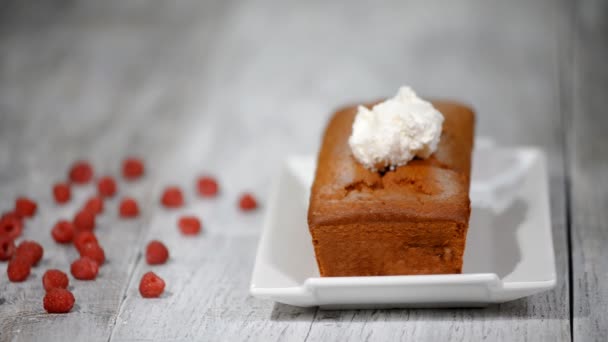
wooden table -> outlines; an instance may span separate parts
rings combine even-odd
[[[26,194],[40,201],[39,214],[26,225],[25,236],[43,243],[46,257],[26,283],[10,283],[4,275],[0,277],[0,341],[116,341],[137,340],[262,341],[449,340],[599,341],[608,335],[608,139],[608,3],[600,1],[514,1],[495,3],[479,0],[438,3],[431,1],[334,2],[324,1],[215,1],[94,1],[2,2],[0,15],[0,208],[9,209],[17,195]],[[341,104],[391,95],[401,84],[408,84],[428,96],[448,96],[473,104],[478,112],[478,135],[491,136],[502,145],[540,145],[549,155],[553,232],[559,281],[555,290],[486,309],[325,311],[299,308],[250,298],[248,287],[264,210],[244,215],[235,206],[240,191],[253,191],[264,204],[281,160],[288,154],[315,153],[329,112]],[[69,315],[48,315],[43,311],[41,277],[45,269],[55,267],[67,270],[77,251],[53,243],[49,231],[56,219],[70,217],[94,188],[78,187],[73,201],[65,207],[55,206],[50,193],[52,183],[65,179],[67,166],[79,157],[93,161],[97,172],[118,175],[122,157],[133,154],[143,156],[148,166],[144,181],[120,185],[120,195],[132,195],[142,203],[142,217],[131,221],[119,220],[116,211],[118,198],[106,203],[106,212],[99,218],[97,232],[109,260],[95,282],[71,281],[78,305]],[[152,269],[167,280],[167,293],[159,300],[142,300],[137,289],[141,274]],[[145,245],[151,238],[163,240],[171,250],[171,262],[162,266],[149,267],[141,257]],[[186,188],[187,208],[169,212],[158,206],[159,193],[167,183]],[[216,174],[223,188],[218,200],[201,200],[195,196],[193,181],[201,173]],[[205,223],[203,236],[187,239],[177,232],[174,221],[182,213],[199,213]],[[0,274],[5,274],[6,263],[1,263]]]

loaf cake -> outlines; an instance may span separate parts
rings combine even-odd
[[[321,276],[363,276],[461,273],[463,256],[470,213],[469,190],[474,129],[474,113],[470,108],[458,103],[446,101],[432,101],[433,105],[444,117],[440,140],[436,151],[428,159],[415,159],[402,166],[383,172],[375,172],[365,168],[353,157],[348,141],[357,110],[356,106],[341,109],[334,114],[326,129],[319,154],[315,179],[312,187],[308,215],[308,222],[317,262]]]

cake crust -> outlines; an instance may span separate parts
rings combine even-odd
[[[417,159],[384,174],[368,170],[355,160],[347,143],[358,107],[352,106],[338,110],[331,119],[326,129],[318,158],[316,174],[311,193],[308,215],[309,226],[321,275],[334,276],[457,273],[461,272],[464,247],[470,213],[469,188],[474,129],[474,115],[471,109],[459,103],[448,101],[432,101],[433,105],[445,116],[441,138],[437,150],[430,158],[423,160]]]

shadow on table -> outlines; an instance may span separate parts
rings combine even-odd
[[[397,321],[409,322],[414,321],[443,321],[489,319],[511,319],[515,318],[524,320],[529,319],[539,320],[544,319],[568,319],[566,298],[563,305],[558,305],[565,310],[545,309],[539,307],[539,302],[544,302],[549,306],[557,305],[535,297],[546,297],[546,294],[538,294],[533,296],[501,304],[492,305],[482,308],[461,308],[451,309],[447,308],[433,309],[372,309],[350,310],[326,310],[315,307],[303,308],[279,303],[275,303],[270,317],[271,321],[292,322],[299,321],[303,322],[312,320],[330,323],[346,320],[350,322]]]

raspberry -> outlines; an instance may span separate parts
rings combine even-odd
[[[147,263],[151,265],[160,264],[164,264],[169,257],[169,252],[166,246],[161,242],[156,240],[152,240],[147,246],[146,251],[146,257]]]
[[[0,220],[11,219],[16,219],[20,221],[22,220],[22,218],[19,214],[14,211],[10,211],[2,214],[2,217],[1,215]]]
[[[22,257],[15,256],[9,263],[7,269],[7,273],[8,277],[11,282],[21,282],[26,280],[30,273],[31,269],[31,263],[27,260]]]
[[[44,297],[43,302],[44,309],[49,313],[68,313],[72,309],[75,302],[75,298],[73,294],[68,290],[61,288],[54,288],[48,291]]]
[[[66,220],[61,220],[56,223],[51,232],[51,234],[54,240],[59,243],[68,243],[72,241],[74,234],[74,227],[72,223]]]
[[[129,157],[123,161],[123,176],[128,180],[134,180],[140,177],[144,174],[144,165],[141,159],[133,157]]]
[[[96,215],[102,213],[104,209],[104,205],[102,197],[96,196],[91,198],[85,203],[84,209]]]
[[[0,236],[9,237],[7,238],[15,239],[21,235],[23,227],[22,221],[14,216],[4,216],[0,221]]]
[[[257,202],[255,198],[251,194],[247,193],[244,193],[240,198],[239,203],[239,207],[244,211],[249,211],[253,210],[257,208]]]
[[[200,233],[201,228],[201,224],[200,220],[196,217],[192,216],[182,216],[178,221],[178,226],[183,235],[196,235]]]
[[[81,257],[87,257],[95,261],[98,265],[102,265],[105,261],[105,253],[102,247],[97,244],[89,243],[90,244],[85,244],[79,249],[78,249]]]
[[[217,182],[214,178],[206,176],[204,177],[200,177],[197,182],[197,186],[199,194],[204,197],[213,197],[217,195],[218,193],[218,184]]]
[[[87,231],[92,231],[95,227],[95,214],[85,209],[78,212],[74,218],[73,223],[76,230],[80,232]]]
[[[165,283],[163,279],[159,277],[153,272],[146,272],[143,276],[140,282],[139,289],[141,295],[145,298],[155,298],[160,296],[163,292],[165,287]]]
[[[166,207],[170,208],[174,208],[181,207],[184,202],[182,193],[179,188],[174,186],[170,186],[165,189],[162,195],[161,199],[161,203]]]
[[[69,172],[69,179],[73,182],[79,184],[85,184],[89,182],[93,177],[93,169],[90,163],[83,161],[78,161],[74,163]]]
[[[124,198],[120,204],[119,209],[120,216],[126,218],[130,218],[135,217],[139,215],[139,208],[137,202],[132,198],[126,197],[128,198]]]
[[[43,256],[44,252],[43,248],[38,242],[27,240],[23,240],[17,247],[15,251],[15,257],[21,258],[29,262],[31,266],[36,266]]]
[[[13,239],[9,237],[0,235],[0,261],[3,261],[10,260],[14,253],[16,248],[15,244]]]
[[[47,292],[55,288],[67,289],[69,283],[69,279],[65,273],[57,269],[50,269],[45,272],[43,276],[42,281],[44,287]]]
[[[100,178],[98,182],[98,192],[100,196],[105,197],[113,197],[117,191],[117,187],[116,182],[113,178],[109,176],[105,176],[105,177]]]
[[[71,264],[71,272],[74,278],[81,280],[94,280],[98,273],[99,267],[96,261],[87,257],[82,257],[78,259]]]
[[[56,203],[61,204],[68,202],[71,198],[71,190],[68,184],[64,183],[56,183],[53,188],[53,195],[56,202]]]
[[[28,198],[24,197],[21,197],[16,199],[15,204],[15,213],[21,217],[31,217],[35,215],[37,209],[37,205],[35,202]]]
[[[75,236],[73,241],[74,245],[79,252],[85,248],[86,246],[91,244],[96,245],[98,244],[98,241],[96,237],[93,233],[88,231],[84,231],[79,233]]]

